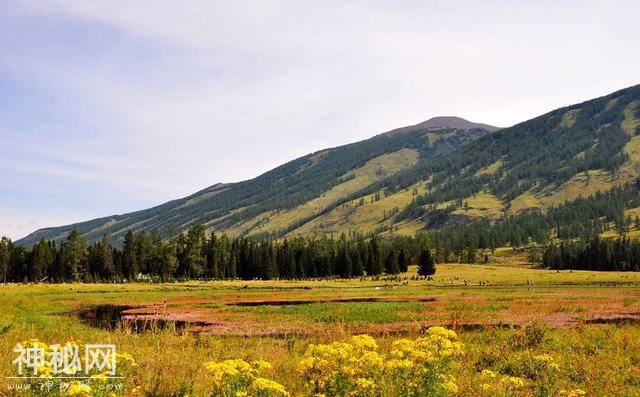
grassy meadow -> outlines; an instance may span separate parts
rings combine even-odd
[[[8,386],[17,369],[12,363],[16,343],[34,338],[49,344],[67,342],[116,344],[118,352],[131,354],[137,366],[130,376],[125,394],[159,396],[214,395],[215,377],[204,363],[229,359],[263,360],[272,364],[264,376],[282,385],[292,395],[309,395],[309,379],[299,369],[310,344],[329,344],[336,341],[349,341],[353,335],[368,334],[376,341],[380,355],[393,356],[398,340],[419,340],[431,326],[442,326],[455,331],[462,351],[447,361],[448,380],[455,382],[455,389],[445,393],[465,396],[496,395],[531,396],[589,395],[598,396],[640,396],[640,274],[634,273],[541,270],[522,264],[505,263],[489,265],[439,265],[434,280],[416,280],[414,269],[396,279],[370,279],[295,281],[230,281],[153,284],[113,284],[1,285],[0,295],[0,395],[20,395]],[[123,325],[106,330],[78,317],[78,312],[99,305],[126,305],[123,317],[151,324],[144,333]]]

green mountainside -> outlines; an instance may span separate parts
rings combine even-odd
[[[416,125],[387,132],[363,141],[321,151],[296,159],[253,179],[237,183],[214,185],[184,198],[172,201],[149,209],[121,215],[110,216],[66,226],[38,230],[18,242],[23,245],[31,245],[43,238],[59,241],[65,238],[74,228],[92,241],[107,233],[116,241],[121,240],[128,230],[154,232],[163,235],[180,232],[194,225],[205,224],[210,230],[224,230],[231,234],[281,233],[286,229],[291,229],[355,192],[385,179],[394,174],[451,152],[463,144],[489,134],[498,128],[480,124],[475,124],[459,118],[448,117],[435,119]],[[448,123],[455,125],[449,128]]]
[[[209,229],[235,236],[264,236],[327,235],[344,233],[413,234],[418,231],[468,223],[480,220],[493,220],[538,209],[544,211],[582,196],[589,196],[635,180],[640,174],[640,86],[634,86],[597,99],[559,109],[509,128],[499,129],[453,117],[438,117],[414,126],[397,129],[357,143],[320,151],[292,161],[251,180],[230,184],[217,184],[183,199],[175,200],[147,210],[97,219],[73,225],[38,230],[17,243],[29,246],[43,238],[61,240],[74,228],[91,240],[108,233],[117,243],[128,230],[153,232],[165,235],[181,232],[194,225],[203,224]]]

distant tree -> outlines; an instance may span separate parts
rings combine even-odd
[[[9,272],[9,268],[11,256],[11,252],[12,246],[11,240],[6,237],[2,237],[0,240],[0,277],[2,277],[2,281],[6,284],[8,272]]]
[[[136,240],[134,235],[132,231],[128,230],[124,238],[123,251],[123,267],[122,271],[123,275],[130,278],[134,278],[138,274],[139,268],[137,255],[136,251]]]
[[[374,236],[371,240],[370,245],[369,255],[370,265],[370,274],[375,275],[383,274],[384,268],[382,252],[378,238]]]
[[[172,274],[174,274],[177,268],[178,264],[176,249],[176,245],[171,243],[167,243],[160,241],[159,258],[160,263],[160,267],[159,272],[163,280],[166,280],[170,278]]]
[[[408,271],[409,261],[409,257],[408,259],[404,249],[401,249],[399,254],[398,256],[398,260],[399,268],[400,272],[404,273]]]
[[[386,258],[385,265],[385,272],[388,274],[398,274],[400,271],[400,267],[398,262],[398,258],[394,249],[391,249],[388,254]]]
[[[205,264],[204,247],[206,240],[205,230],[203,226],[195,226],[188,230],[186,238],[185,253],[185,266],[188,278],[197,277],[201,275],[204,269]]]
[[[436,274],[436,269],[435,262],[430,250],[425,248],[421,252],[419,258],[419,263],[418,274],[422,276],[428,276]]]
[[[347,278],[352,276],[353,269],[352,262],[351,258],[349,254],[348,249],[344,243],[340,248],[336,260],[336,267],[339,271],[340,276]]]
[[[55,258],[55,251],[52,251],[52,248],[44,238],[32,248],[31,257],[28,275],[30,280],[35,282],[40,280],[45,277],[50,267],[53,263]]]
[[[111,244],[107,235],[102,237],[99,243],[99,249],[97,253],[98,261],[98,272],[101,277],[106,280],[110,280],[115,276],[116,272],[113,255],[113,248]]]
[[[65,242],[61,245],[61,259],[62,265],[65,269],[64,273],[66,278],[73,281],[79,281],[86,276],[87,254],[86,240],[81,237],[78,231],[75,228],[70,234]]]
[[[294,254],[293,249],[286,238],[281,245],[278,250],[278,263],[280,267],[280,276],[284,278],[296,278],[296,263]]]
[[[361,256],[360,251],[358,248],[354,248],[351,253],[351,261],[353,266],[353,270],[352,275],[358,277],[363,275],[364,273],[364,265]]]

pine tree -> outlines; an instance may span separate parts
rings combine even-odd
[[[9,270],[9,266],[11,257],[12,245],[11,240],[3,236],[0,240],[0,277],[2,278],[2,282],[6,285]]]
[[[196,278],[200,276],[204,270],[205,264],[204,247],[206,240],[205,230],[203,226],[196,226],[189,229],[186,237],[185,254],[184,258],[185,262],[185,266],[188,278]]]
[[[65,270],[65,277],[69,280],[78,281],[87,276],[86,270],[87,260],[87,251],[85,239],[81,237],[78,231],[74,229],[70,234],[66,241],[61,248],[61,260]]]
[[[399,269],[401,273],[404,273],[408,271],[409,261],[406,254],[404,249],[401,249],[398,258]]]
[[[347,278],[351,277],[353,270],[351,258],[348,252],[348,248],[344,244],[340,247],[336,261],[336,269],[341,276]]]
[[[384,269],[382,254],[380,246],[377,237],[374,236],[371,240],[370,245],[371,249],[370,250],[371,272],[372,275],[378,275],[383,273]]]
[[[358,277],[362,276],[364,273],[364,265],[360,254],[360,250],[357,248],[353,248],[352,251],[351,256],[351,260],[353,268],[352,275]]]
[[[388,274],[392,274],[394,275],[399,273],[400,269],[397,256],[395,250],[391,249],[388,254],[385,263],[385,272]]]
[[[421,251],[419,259],[419,263],[418,274],[422,276],[430,276],[436,274],[436,269],[435,262],[431,254],[430,250],[425,248]]]
[[[32,248],[30,264],[28,274],[30,280],[34,282],[39,281],[46,276],[49,268],[55,259],[54,254],[51,250],[51,245],[43,239]]]
[[[132,231],[128,230],[126,234],[124,239],[123,252],[123,267],[122,272],[123,276],[133,279],[137,275],[139,271],[138,259],[137,257],[136,240],[134,235]]]

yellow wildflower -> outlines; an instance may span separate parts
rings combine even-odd
[[[498,374],[496,372],[486,369],[485,369],[481,372],[481,376],[483,377],[492,378],[496,378]]]
[[[501,379],[501,384],[502,382],[505,386],[510,387],[515,389],[523,387],[525,385],[525,381],[523,378],[511,376],[506,376]]]
[[[290,394],[285,390],[284,386],[272,380],[264,378],[258,377],[253,380],[251,388],[255,393],[268,393],[269,395],[278,396],[288,397]]]
[[[353,345],[358,348],[369,350],[377,350],[378,346],[375,340],[370,336],[365,334],[363,335],[358,335],[351,338]]]
[[[66,390],[65,395],[70,396],[76,396],[87,397],[93,395],[93,390],[89,385],[77,382],[72,382]]]
[[[586,394],[586,392],[584,390],[580,389],[573,389],[573,390],[566,391],[568,390],[561,390],[560,395],[568,397],[578,397],[585,396]]]

